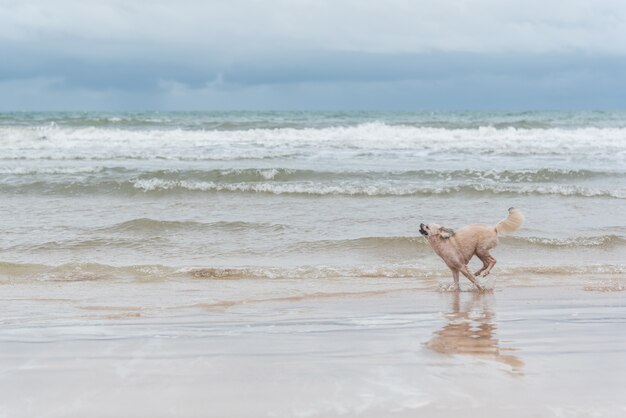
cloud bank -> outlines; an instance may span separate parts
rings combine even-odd
[[[141,1],[133,0],[86,1],[62,0],[54,1],[0,1],[0,110],[157,110],[248,109],[379,110],[505,108],[623,108],[622,98],[626,90],[626,4],[620,1],[566,1],[547,4],[537,1],[441,0],[333,1],[321,0]]]

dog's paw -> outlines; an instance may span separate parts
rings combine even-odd
[[[439,283],[438,290],[440,292],[458,292],[463,291],[463,290],[459,284],[443,283]]]
[[[480,279],[480,285],[484,288],[486,292],[491,292],[495,289],[496,276],[492,275],[490,275],[486,278],[484,278],[484,277]]]

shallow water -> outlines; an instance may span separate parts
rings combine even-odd
[[[384,292],[367,282],[342,283],[344,292],[329,292],[302,298],[264,299],[262,294],[244,303],[222,306],[198,303],[209,295],[211,282],[171,282],[161,285],[120,284],[116,292],[101,283],[75,283],[60,287],[45,282],[29,288],[43,298],[26,300],[18,288],[6,289],[2,303],[8,313],[2,324],[0,416],[106,416],[131,415],[174,416],[366,416],[423,414],[440,417],[464,416],[561,417],[621,417],[626,411],[621,385],[626,367],[623,358],[625,315],[622,292],[590,292],[574,287],[503,288],[490,294],[429,292],[397,283]],[[146,306],[145,301],[161,300],[164,306]],[[222,284],[234,292],[231,282]]]

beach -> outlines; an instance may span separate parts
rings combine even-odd
[[[626,414],[622,383],[626,368],[626,116],[624,112],[296,112],[0,113],[0,297],[3,307],[0,324],[0,417],[136,416],[295,417],[359,416],[620,417]],[[452,274],[418,231],[420,223],[436,223],[454,229],[472,223],[496,225],[512,206],[527,216],[519,231],[499,238],[492,274],[480,280],[489,291],[481,295],[462,277],[461,292],[451,291]]]
[[[66,288],[51,284],[37,285],[26,295],[21,287],[3,288],[4,321],[2,329],[2,416],[251,416],[308,417],[335,416],[463,416],[620,417],[626,412],[622,383],[626,367],[623,351],[626,344],[623,281],[593,288],[586,284],[532,287],[499,285],[493,293],[440,292],[435,282],[424,288],[405,281],[379,286],[377,279],[331,284],[327,290],[292,297],[286,288],[283,297],[267,298],[257,294],[219,304],[205,298],[216,284],[202,281],[155,287],[149,284],[118,283],[115,294],[101,285],[77,283]],[[217,283],[226,286],[246,286],[245,279],[238,283]],[[295,289],[309,285],[295,281],[287,285]],[[159,306],[146,306],[146,299],[161,301]]]

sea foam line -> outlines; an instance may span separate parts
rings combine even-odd
[[[321,280],[342,278],[415,279],[423,280],[449,278],[449,271],[442,268],[424,268],[402,265],[386,265],[339,267],[327,266],[269,267],[191,267],[179,268],[162,265],[139,265],[117,266],[93,263],[70,263],[57,266],[38,264],[0,262],[0,282],[23,283],[29,280],[40,282],[104,281],[111,280],[178,280],[185,279],[208,280],[270,280],[293,279]],[[502,276],[523,276],[527,275],[550,276],[619,275],[626,274],[626,265],[600,264],[581,266],[558,265],[554,266],[533,266],[506,268],[499,269],[497,275]]]
[[[87,147],[99,149],[121,149],[134,150],[152,148],[172,151],[172,146],[182,147],[191,146],[195,148],[219,145],[293,146],[298,145],[317,145],[355,149],[437,149],[448,150],[461,149],[465,150],[524,151],[539,153],[551,152],[565,153],[580,149],[591,149],[603,147],[616,151],[626,151],[626,128],[599,128],[591,127],[567,129],[561,128],[539,129],[527,129],[483,127],[476,129],[452,129],[419,127],[372,122],[346,127],[257,129],[220,131],[216,130],[149,129],[73,128],[51,127],[42,128],[26,127],[0,127],[0,138],[4,150],[38,150],[54,147],[65,151]]]
[[[464,180],[489,181],[520,183],[547,183],[555,181],[596,179],[609,177],[626,179],[626,169],[622,170],[609,169],[601,170],[554,168],[518,169],[428,169],[408,170],[386,169],[370,170],[351,167],[327,169],[297,168],[290,167],[242,168],[199,169],[194,167],[153,170],[138,167],[134,168],[122,166],[118,164],[93,166],[77,164],[65,165],[41,166],[41,161],[0,166],[0,175],[24,176],[66,174],[76,174],[78,179],[80,174],[102,173],[107,175],[126,176],[138,176],[142,179],[156,178],[166,180],[198,180],[228,182],[245,182],[269,180],[281,181],[316,180],[348,180],[352,179],[367,181],[378,179],[395,180],[441,180],[445,181]]]
[[[263,193],[279,195],[285,194],[306,195],[339,195],[362,196],[399,196],[422,195],[440,195],[462,193],[484,193],[530,195],[553,195],[587,197],[601,197],[626,198],[626,191],[620,189],[606,190],[570,185],[525,185],[521,186],[496,184],[491,185],[479,184],[470,184],[445,187],[437,187],[391,184],[359,183],[350,182],[336,183],[296,182],[274,183],[261,182],[247,183],[227,183],[162,180],[153,178],[133,181],[133,187],[145,192],[170,191],[232,192],[237,193]]]
[[[428,182],[383,180],[373,181],[362,180],[352,181],[260,181],[227,183],[214,181],[170,180],[158,178],[146,178],[127,180],[117,180],[109,178],[71,179],[63,179],[27,182],[17,181],[0,183],[0,192],[16,194],[85,195],[94,194],[116,194],[157,193],[163,195],[181,193],[231,193],[306,196],[336,196],[373,197],[455,195],[461,194],[478,195],[515,195],[519,196],[542,195],[552,195],[570,197],[600,197],[626,199],[626,188],[618,186],[608,189],[567,184],[500,183],[459,182],[438,186]]]

